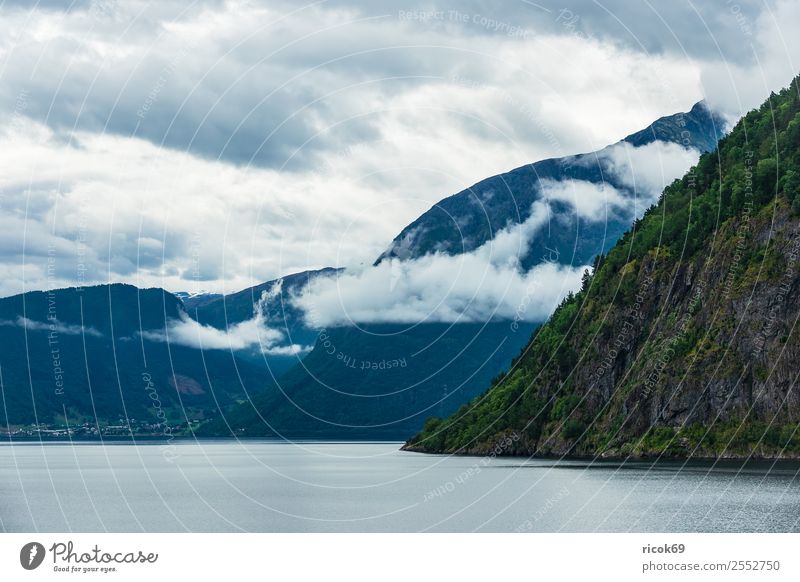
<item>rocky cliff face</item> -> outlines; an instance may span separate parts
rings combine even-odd
[[[800,368],[800,294],[800,102],[796,80],[791,87],[746,116],[713,154],[707,155],[680,181],[667,188],[661,199],[597,265],[595,273],[579,293],[565,301],[526,349],[524,355],[500,382],[447,420],[429,419],[424,431],[406,444],[406,450],[483,454],[506,442],[500,454],[599,455],[603,456],[800,457],[800,398],[796,385]]]
[[[603,322],[589,347],[583,341],[572,344],[583,351],[582,361],[571,371],[574,387],[566,408],[577,398],[572,414],[552,414],[536,445],[537,452],[551,454],[692,454],[701,456],[780,453],[784,443],[793,442],[800,406],[800,395],[793,389],[800,360],[795,322],[800,314],[798,263],[800,256],[800,223],[785,201],[779,200],[752,216],[743,215],[725,225],[719,233],[718,244],[684,262],[659,250],[624,265],[624,277],[631,277],[635,296],[592,314]],[[545,388],[541,398],[559,395]]]

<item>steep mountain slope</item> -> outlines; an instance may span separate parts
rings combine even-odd
[[[743,118],[715,153],[704,155],[696,167],[665,190],[660,200],[609,252],[580,292],[568,298],[538,332],[517,364],[488,390],[445,421],[434,417],[406,445],[406,450],[462,453],[531,454],[797,457],[800,453],[800,397],[796,388],[800,358],[798,322],[800,315],[800,90],[797,78],[789,87]]]
[[[201,434],[225,435],[233,428],[238,435],[257,436],[279,434],[286,437],[322,438],[370,438],[403,439],[414,433],[431,414],[447,415],[474,396],[475,386],[484,386],[501,370],[508,366],[511,358],[528,340],[535,325],[520,323],[512,329],[510,322],[495,322],[486,324],[425,324],[408,331],[405,326],[384,324],[321,330],[316,348],[300,363],[278,379],[279,388],[261,392],[201,430]]]
[[[65,415],[71,424],[85,421],[104,424],[121,418],[159,423],[159,408],[171,423],[217,415],[219,409],[246,398],[247,391],[259,390],[264,384],[268,375],[223,350],[203,350],[142,337],[142,331],[157,335],[164,331],[169,321],[181,319],[182,305],[178,298],[160,289],[138,289],[129,285],[117,284],[32,292],[0,300],[0,363],[3,404],[0,422],[11,425],[65,423]]]
[[[203,428],[209,434],[230,434],[230,426],[242,434],[258,435],[278,432],[295,436],[349,436],[406,438],[421,428],[425,417],[431,414],[447,415],[478,394],[492,378],[508,367],[528,340],[537,324],[492,321],[481,324],[439,324],[364,326],[315,330],[313,351],[278,380],[279,387],[256,396],[254,402],[240,405],[222,420]],[[570,196],[547,199],[549,223],[535,232],[522,265],[527,269],[546,260],[579,267],[610,247],[645,207],[636,208],[642,188],[635,189],[636,163],[627,157],[645,147],[658,146],[651,154],[687,155],[674,144],[705,151],[714,145],[721,130],[721,120],[699,103],[690,112],[663,118],[619,144],[591,154],[541,162],[488,179],[466,191],[446,199],[402,232],[390,251],[377,260],[392,258],[411,259],[432,251],[456,254],[473,250],[505,226],[527,220],[534,200],[543,200],[542,183],[590,184],[599,188],[587,195],[603,198],[588,201],[594,210],[591,214],[577,208]],[[605,199],[620,192],[620,206],[604,205]],[[452,215],[463,229],[454,228],[450,218],[442,222],[441,213]],[[404,366],[372,368],[387,362],[406,362]],[[198,310],[199,320],[218,325],[220,320],[210,319]],[[409,232],[426,234],[409,238]],[[244,303],[253,302],[252,293]]]
[[[626,147],[637,148],[657,143],[674,144],[704,152],[712,150],[722,135],[724,121],[700,102],[688,112],[661,118],[648,127],[627,137],[620,142],[597,152],[541,161],[484,180],[461,192],[439,202],[402,231],[377,261],[389,258],[412,259],[436,252],[455,254],[473,251],[492,238],[510,223],[521,223],[528,219],[534,202],[549,197],[543,186],[551,182],[579,181],[609,186],[631,200],[646,198],[648,194],[641,185],[635,186],[636,161],[629,159]],[[525,267],[533,266],[554,250],[565,263],[586,264],[599,252],[606,252],[630,225],[636,213],[627,208],[606,214],[607,209],[601,207],[599,216],[583,216],[563,201],[559,204],[551,202],[552,222],[555,227],[538,231],[530,242],[530,254],[522,261]]]

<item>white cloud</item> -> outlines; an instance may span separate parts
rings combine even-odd
[[[621,211],[628,215],[632,201],[611,185],[606,183],[596,183],[580,180],[565,180],[561,181],[549,180],[540,180],[542,195],[545,199],[565,202],[572,205],[580,218],[591,221],[605,221],[613,215]]]
[[[673,142],[655,141],[643,146],[636,147],[626,142],[617,144],[604,148],[598,155],[605,170],[613,175],[633,192],[638,203],[642,205],[637,211],[636,215],[657,201],[664,188],[676,179],[682,176],[698,161],[700,154],[693,148],[687,148]]]
[[[796,74],[800,41],[790,26],[800,18],[796,1],[744,9],[754,34],[742,33],[730,7],[671,8],[650,6],[572,7],[578,27],[566,27],[555,4],[551,12],[522,7],[452,4],[454,8],[522,26],[529,34],[510,37],[474,22],[402,20],[395,5],[336,1],[298,8],[288,3],[202,2],[192,4],[123,2],[76,4],[71,11],[34,10],[7,3],[0,7],[0,111],[6,120],[0,136],[0,295],[53,286],[118,281],[173,290],[228,292],[306,268],[371,263],[398,231],[438,200],[491,175],[546,157],[593,151],[649,124],[657,117],[687,109],[706,92],[711,102],[737,112],[756,104]],[[623,171],[626,164],[665,164],[663,174],[669,176],[674,152],[622,151],[609,156]],[[724,32],[723,47],[745,47],[731,64],[715,54],[717,33]],[[637,181],[645,205],[663,184]],[[56,280],[48,279],[45,259],[51,248],[57,257]],[[684,55],[667,23],[681,23],[677,38],[692,45]],[[744,65],[740,54],[750,52],[755,65]],[[579,213],[591,210],[573,195]],[[599,39],[578,33],[601,30]]]
[[[643,215],[644,211],[658,200],[665,187],[688,171],[699,160],[700,152],[693,148],[687,148],[675,143],[660,141],[655,141],[648,144],[636,147],[629,143],[623,142],[604,148],[594,156],[585,159],[585,163],[594,165],[599,162],[605,173],[605,178],[620,185],[622,189],[618,189],[607,182],[597,183],[580,180],[540,180],[542,197],[546,200],[554,200],[570,204],[582,220],[605,222],[609,217],[632,220]]]
[[[383,260],[379,265],[341,273],[336,277],[314,279],[291,302],[305,312],[307,325],[314,327],[384,322],[406,323],[433,322],[486,322],[492,320],[544,321],[566,295],[580,287],[582,274],[587,267],[571,267],[550,262],[542,263],[524,274],[519,268],[519,258],[524,255],[530,235],[545,222],[548,211],[546,203],[536,202],[526,223],[509,227],[474,252],[454,256],[435,254],[412,260]]]
[[[83,326],[71,324],[67,324],[54,319],[47,322],[40,322],[19,316],[14,321],[8,320],[0,320],[0,326],[7,326],[20,327],[32,331],[45,331],[68,335],[87,335],[97,337],[102,337],[102,333],[90,326]]]
[[[287,4],[210,3],[183,10],[170,3],[103,2],[103,10],[39,11],[0,8],[0,51],[3,61],[0,106],[10,121],[0,134],[0,186],[3,198],[0,232],[8,240],[0,255],[0,295],[50,286],[115,281],[174,290],[228,292],[306,268],[371,263],[396,233],[437,201],[488,176],[546,157],[593,150],[644,126],[658,116],[686,108],[699,96],[696,69],[672,56],[646,55],[606,42],[551,31],[514,38],[470,26],[431,26],[399,19],[396,12],[326,4],[295,10]],[[52,245],[58,253],[57,281],[48,281],[43,256]]]
[[[190,318],[187,314],[182,312],[179,319],[170,320],[165,330],[150,330],[141,332],[142,337],[151,341],[167,342],[206,350],[227,350],[236,351],[257,348],[261,353],[269,355],[295,355],[304,353],[310,350],[310,346],[302,346],[295,344],[284,345],[285,335],[282,331],[268,327],[264,311],[265,303],[274,297],[275,288],[264,292],[254,308],[253,318],[230,326],[223,330],[200,323]],[[280,294],[280,282],[277,290]]]
[[[748,111],[764,102],[771,91],[777,91],[786,86],[800,71],[800,36],[795,28],[800,20],[800,4],[795,0],[779,0],[772,5],[764,3],[763,9],[755,20],[747,19],[742,22],[740,41],[752,56],[748,62],[729,61],[722,58],[712,58],[702,63],[701,78],[703,87],[710,105],[725,114],[733,122]]]
[[[607,183],[593,183],[580,180],[540,180],[542,198],[534,203],[528,218],[521,224],[510,225],[496,234],[495,238],[470,253],[452,256],[437,253],[413,260],[394,259],[383,261],[377,266],[347,271],[334,278],[312,281],[292,302],[306,313],[308,324],[314,327],[381,322],[417,323],[424,321],[456,322],[460,321],[521,320],[537,322],[545,320],[567,293],[580,288],[582,273],[588,266],[573,267],[546,262],[522,273],[520,261],[526,254],[533,235],[551,220],[551,201],[559,201],[571,204],[581,219],[604,222],[613,216],[632,220],[658,199],[665,186],[685,173],[698,159],[699,151],[675,144],[658,141],[644,146],[636,147],[626,143],[608,147],[599,153],[599,159],[608,175],[627,188],[624,192]]]
[[[529,242],[535,233],[550,220],[551,216],[549,204],[545,200],[533,202],[530,213],[527,219],[521,223],[510,225],[496,233],[495,237],[474,251],[475,256],[477,260],[493,267],[516,269],[520,268],[520,261],[528,251]]]

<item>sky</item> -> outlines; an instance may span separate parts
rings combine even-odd
[[[0,2],[0,181],[0,295],[71,285],[122,282],[177,291],[231,292],[301,270],[331,266],[358,268],[372,263],[401,229],[439,200],[489,176],[544,158],[597,150],[703,99],[733,120],[791,81],[800,62],[800,38],[791,27],[800,21],[800,3],[791,1],[639,2],[624,1],[494,2],[252,2],[236,1],[160,2],[99,0],[77,2]],[[509,279],[504,282],[523,291],[526,282]],[[322,288],[314,301],[333,301]],[[573,284],[581,272],[560,273]],[[373,272],[352,275],[369,281]]]

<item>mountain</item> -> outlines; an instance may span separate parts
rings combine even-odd
[[[264,299],[263,305],[267,321],[289,331],[298,330],[302,323],[302,314],[289,301],[290,296],[298,291],[315,278],[335,276],[342,269],[330,268],[304,271],[266,282],[228,295],[218,296],[195,307],[187,308],[193,316],[200,323],[222,329],[233,324],[240,323],[253,317],[254,306]],[[302,343],[294,340],[301,339],[292,337],[293,343]]]
[[[303,313],[291,303],[291,298],[311,281],[319,277],[333,277],[342,270],[334,268],[304,271],[260,284],[229,295],[219,296],[210,300],[187,305],[187,311],[197,322],[222,330],[226,330],[253,318],[256,311],[262,315],[266,326],[281,333],[284,337],[277,347],[282,349],[266,352],[256,347],[238,352],[236,356],[255,365],[267,367],[272,377],[276,377],[285,372],[300,361],[316,342],[319,332],[306,324]]]
[[[203,420],[205,434],[236,434],[377,438],[405,438],[418,430],[429,414],[448,415],[473,397],[513,361],[536,327],[536,323],[497,321],[449,324],[427,323],[417,325],[377,324],[319,329],[290,300],[318,277],[336,277],[341,270],[331,268],[294,274],[225,296],[183,293],[177,296],[158,289],[139,289],[126,285],[107,285],[28,293],[0,300],[0,337],[5,348],[0,357],[0,377],[7,425],[103,423],[168,421],[177,424]],[[718,120],[698,104],[690,113],[661,120],[651,127],[595,154],[545,161],[492,179],[507,185],[506,195],[530,207],[527,213],[509,214],[503,196],[483,193],[491,224],[504,227],[527,221],[534,202],[545,203],[550,217],[546,229],[537,229],[523,263],[524,269],[551,258],[554,251],[560,264],[583,265],[613,242],[635,216],[640,194],[630,181],[636,168],[621,171],[614,157],[622,146],[626,156],[656,145],[658,155],[675,154],[663,139],[682,139],[680,144],[705,148]],[[582,203],[559,197],[542,185],[559,183],[596,185],[604,200],[613,193],[602,220],[581,208]],[[456,248],[443,230],[437,244]],[[532,167],[537,173],[549,169],[544,180],[530,173]]]
[[[164,421],[174,424],[216,416],[220,409],[247,398],[248,393],[264,386],[268,374],[224,350],[202,350],[165,340],[166,326],[185,317],[182,302],[175,296],[160,289],[139,289],[129,285],[115,284],[32,292],[0,299],[0,386],[2,390],[3,410],[0,420],[8,425],[83,423],[105,424],[119,420],[158,423]]]
[[[475,386],[484,386],[501,370],[507,367],[511,359],[528,340],[536,325],[521,323],[512,328],[511,322],[492,322],[487,324],[465,323],[454,325],[441,323],[420,325],[411,330],[405,326],[389,324],[374,324],[355,327],[341,327],[321,330],[315,348],[298,364],[278,379],[277,386],[254,395],[251,401],[236,406],[222,417],[202,428],[199,434],[226,435],[233,426],[239,435],[254,436],[278,435],[299,438],[365,438],[404,439],[419,429],[427,416],[434,414],[448,414],[473,397]]]
[[[800,396],[796,387],[800,365],[800,292],[800,79],[792,84],[741,120],[713,154],[705,154],[688,174],[665,189],[657,205],[648,210],[598,263],[596,271],[579,292],[567,298],[527,346],[519,361],[484,393],[446,419],[429,418],[423,431],[408,441],[405,450],[481,454],[715,457],[800,457]]]
[[[204,292],[205,291],[196,293],[186,292],[176,292],[173,294],[181,300],[186,310],[192,310],[223,297],[223,294]]]
[[[636,172],[635,160],[627,156],[631,148],[636,149],[655,144],[676,144],[702,152],[714,150],[726,123],[699,101],[690,111],[660,118],[648,127],[629,136],[615,144],[596,152],[540,161],[491,177],[439,202],[400,232],[377,262],[390,258],[413,259],[433,253],[458,254],[473,251],[491,239],[510,224],[522,223],[529,219],[534,202],[547,198],[542,186],[555,182],[577,181],[609,186],[628,198],[631,207],[647,193],[635,185]],[[629,211],[608,214],[601,206],[599,215],[591,216],[581,215],[573,206],[561,200],[550,204],[553,215],[551,221],[556,227],[539,231],[530,242],[530,254],[523,258],[523,266],[529,268],[555,252],[564,263],[587,264],[600,252],[605,252],[630,225],[636,214]]]
[[[424,418],[432,414],[447,415],[482,391],[490,380],[508,368],[537,327],[537,323],[491,321],[475,324],[364,325],[315,330],[313,351],[278,379],[277,386],[232,409],[224,418],[203,428],[206,434],[229,434],[232,426],[239,434],[260,435],[279,433],[299,437],[407,438],[422,427]],[[618,161],[618,154],[633,159],[645,149],[649,154],[695,156],[713,147],[721,133],[722,121],[700,102],[689,112],[662,118],[644,130],[598,152],[539,162],[483,181],[469,189],[444,200],[405,229],[379,260],[411,260],[432,252],[455,254],[474,250],[504,228],[528,221],[534,202],[546,203],[550,221],[534,232],[522,267],[526,269],[546,261],[575,266],[589,264],[596,255],[604,253],[643,211],[641,189],[634,186],[637,169],[633,164]],[[594,211],[587,213],[567,198],[546,197],[542,184],[562,184],[597,187],[591,194],[604,200],[588,200]],[[603,202],[611,194],[619,194],[619,204],[608,209]],[[255,297],[252,293],[242,298],[242,314]],[[199,309],[197,319],[218,325],[221,320],[204,319]]]

